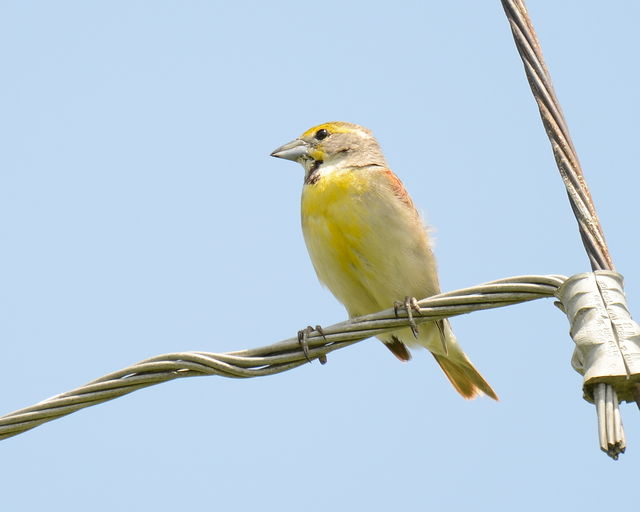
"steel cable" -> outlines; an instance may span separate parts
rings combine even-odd
[[[177,352],[155,356],[104,376],[75,389],[0,417],[0,440],[17,435],[52,420],[65,416],[78,410],[120,397],[140,389],[179,378],[210,375],[234,378],[247,378],[271,375],[293,369],[308,362],[297,337],[266,346],[226,353],[192,352]],[[567,279],[563,275],[512,277],[419,300],[420,316],[413,316],[417,324],[476,311],[511,305],[536,299],[552,297],[560,285]],[[406,313],[392,309],[346,321],[310,333],[307,340],[310,359],[323,359],[327,354],[367,338],[408,325]]]

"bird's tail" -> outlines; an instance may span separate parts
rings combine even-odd
[[[499,400],[496,393],[477,370],[459,345],[447,319],[441,321],[422,324],[419,329],[419,334],[416,340],[410,330],[394,331],[391,335],[387,334],[380,337],[387,347],[400,361],[407,361],[412,357],[405,345],[409,343],[418,344],[428,349],[432,354],[455,389],[466,399],[472,399],[483,393],[495,400]]]
[[[432,354],[456,390],[466,399],[474,399],[479,393],[483,393],[495,400],[499,400],[495,392],[473,365],[462,350],[458,350],[455,359],[448,355]]]

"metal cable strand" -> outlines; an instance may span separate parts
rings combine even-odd
[[[291,338],[277,343],[262,347],[225,353],[193,352],[181,352],[158,355],[102,377],[70,391],[0,417],[0,440],[17,435],[47,422],[69,414],[81,409],[125,395],[142,388],[184,377],[211,375],[235,378],[247,378],[276,374],[298,367],[308,362],[297,338]],[[413,316],[417,324],[486,309],[501,307],[547,297],[553,297],[557,289],[566,279],[563,275],[511,277],[464,289],[440,294],[420,301],[420,316]],[[310,359],[323,359],[329,353],[367,338],[407,325],[406,312],[398,311],[398,317],[392,308],[381,312],[348,320],[309,334],[308,341]]]
[[[557,165],[566,188],[572,210],[577,220],[582,241],[590,261],[592,270],[615,270],[589,189],[584,178],[580,163],[558,100],[532,23],[523,0],[502,0],[502,4],[511,28],[517,48],[524,65],[526,75],[534,97],[538,105],[543,124],[550,141]],[[602,450],[615,459],[626,448],[616,392],[610,384],[598,384],[601,389],[595,394],[599,428],[599,436]]]
[[[592,264],[592,270],[615,270],[589,189],[584,178],[580,163],[558,100],[553,87],[551,77],[545,64],[540,45],[523,0],[501,0],[511,27],[514,39],[525,68],[526,75],[539,108],[544,126],[551,143],[555,159],[568,193],[571,206],[576,217],[586,250]]]

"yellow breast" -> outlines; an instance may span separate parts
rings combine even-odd
[[[304,187],[302,197],[302,226],[306,244],[316,272],[319,278],[347,308],[353,314],[363,314],[362,302],[372,302],[362,280],[370,271],[367,264],[367,252],[366,241],[369,237],[370,227],[367,223],[371,185],[366,178],[366,174],[347,170],[339,170],[323,176],[315,183]]]
[[[335,169],[321,176],[317,182],[305,185],[302,196],[302,224],[305,241],[318,277],[345,306],[352,316],[374,312],[391,306],[395,300],[401,300],[408,295],[425,296],[426,289],[436,287],[426,269],[434,267],[425,232],[414,210],[394,194],[392,184],[381,169],[347,169]]]
[[[338,171],[324,177],[314,184],[304,186],[302,198],[302,222],[305,239],[310,251],[312,260],[317,271],[324,260],[329,259],[332,265],[338,265],[344,274],[360,270],[361,256],[357,254],[365,233],[368,229],[366,222],[366,212],[361,211],[367,206],[363,204],[363,198],[370,186],[362,175],[346,171]],[[325,281],[322,275],[321,280]]]

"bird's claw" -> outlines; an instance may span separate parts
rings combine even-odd
[[[403,302],[399,301],[394,302],[394,312],[396,317],[399,316],[398,312],[402,309],[406,310],[409,325],[414,336],[417,338],[419,333],[418,327],[413,317],[414,312],[419,316],[421,315],[420,307],[416,298],[407,296]]]
[[[320,325],[316,325],[315,327],[309,326],[302,330],[298,331],[297,335],[298,341],[302,349],[306,359],[311,363],[312,359],[310,358],[308,340],[309,335],[314,331],[318,332],[324,339],[326,341],[327,341],[326,337],[322,328]],[[321,364],[325,364],[327,361],[326,355],[322,353],[318,358]]]
[[[311,363],[312,361],[309,355],[308,336],[313,330],[312,326],[308,326],[304,329],[298,331],[297,336],[298,342],[300,345],[307,360]]]

